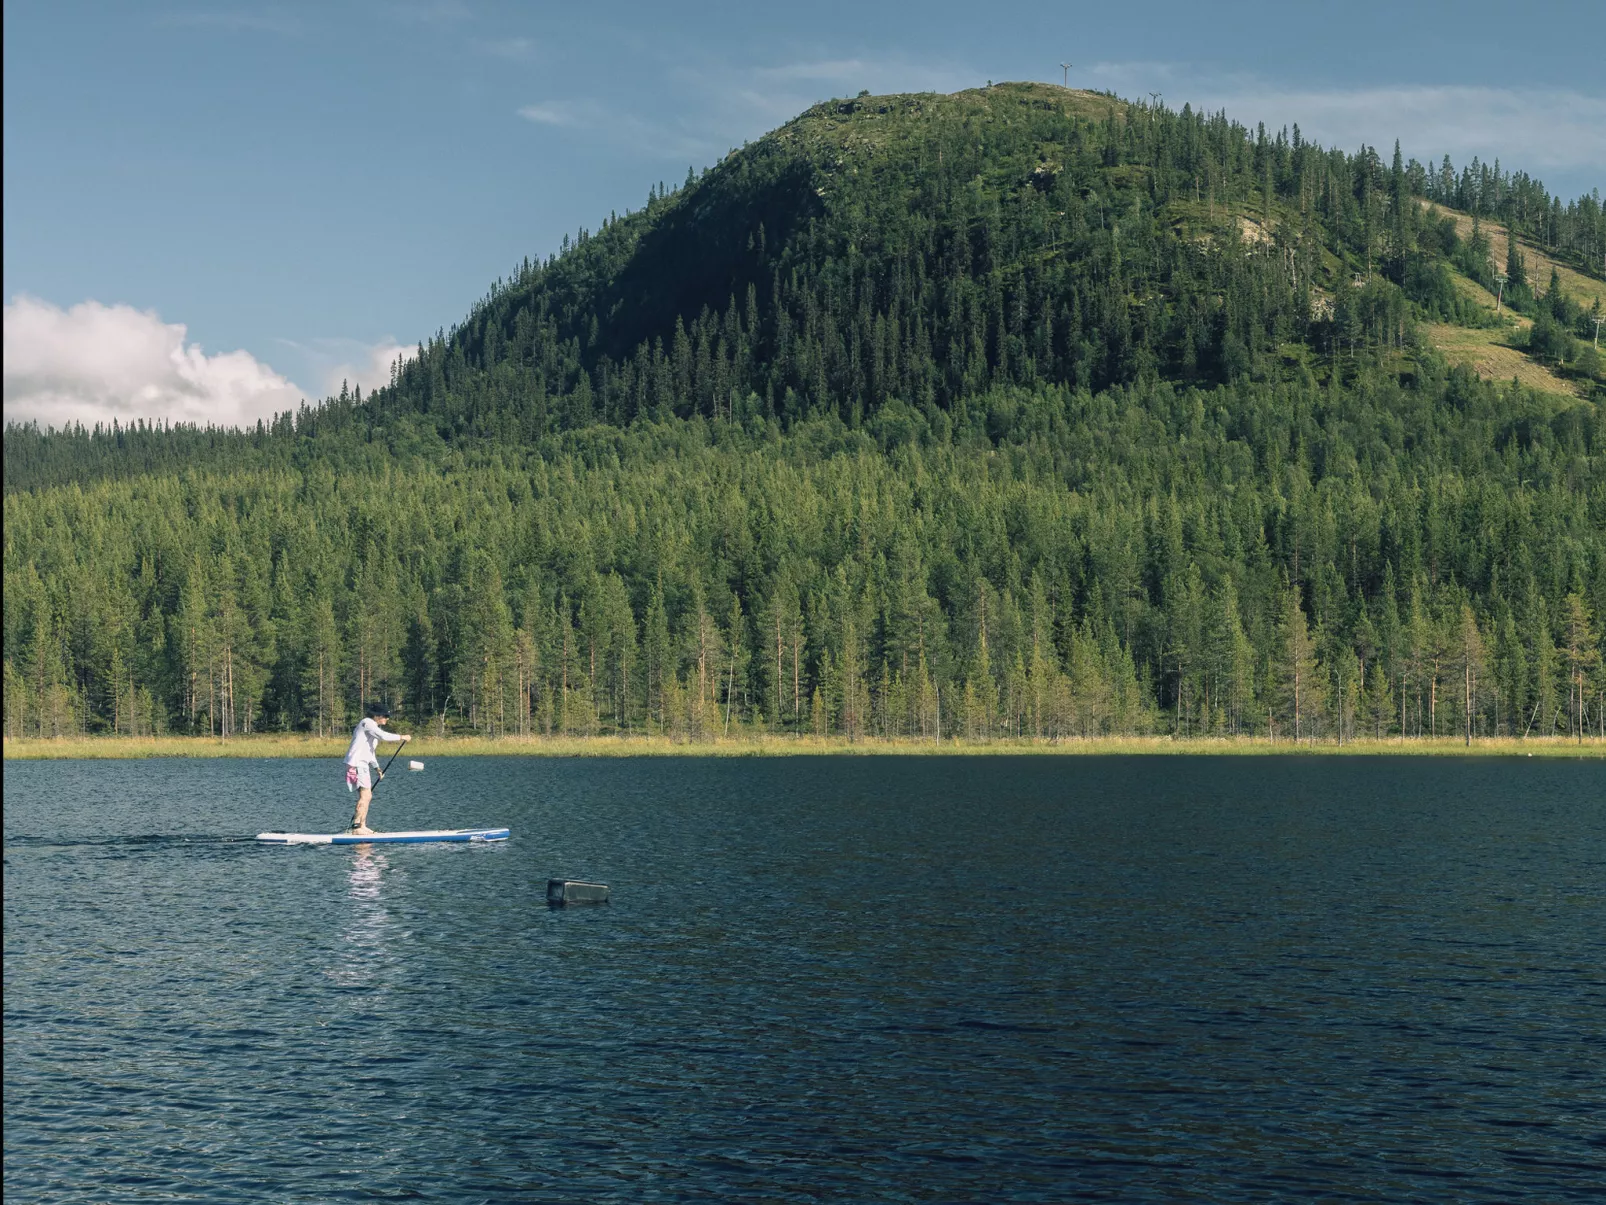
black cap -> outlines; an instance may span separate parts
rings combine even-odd
[[[390,710],[387,705],[379,702],[375,702],[368,707],[368,715],[372,718],[389,718]]]

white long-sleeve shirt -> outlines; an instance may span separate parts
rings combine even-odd
[[[345,758],[345,764],[355,766],[367,764],[379,765],[375,750],[381,741],[391,742],[402,740],[401,735],[392,733],[382,729],[374,719],[366,716],[355,728],[351,745]]]

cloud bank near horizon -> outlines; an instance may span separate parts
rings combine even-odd
[[[366,393],[389,383],[393,365],[413,357],[417,349],[388,336],[372,343],[350,338],[322,338],[305,345],[286,340],[278,341],[318,388],[309,391],[245,350],[211,354],[189,339],[186,324],[164,322],[155,311],[90,300],[65,308],[23,293],[4,306],[4,420],[58,428],[139,421],[242,427],[340,392],[343,386],[361,386]]]
[[[164,322],[156,312],[90,300],[65,308],[25,294],[13,297],[4,307],[3,413],[6,423],[35,421],[42,427],[123,423],[139,420],[231,427],[243,426],[299,406],[308,393],[244,350],[211,354],[189,339],[186,324]]]
[[[324,346],[344,348],[346,355],[324,372],[325,393],[330,396],[337,395],[343,386],[361,387],[370,393],[389,384],[393,366],[414,358],[417,353],[417,345],[405,345],[388,336],[376,343],[370,344],[348,339],[322,341]]]
[[[318,381],[320,398],[339,396],[342,388],[362,390],[364,396],[390,383],[393,366],[416,357],[418,346],[401,343],[393,336],[387,335],[373,342],[347,337],[319,337],[304,343],[286,339],[276,340],[301,367],[304,378]]]

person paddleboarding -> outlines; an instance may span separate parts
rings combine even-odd
[[[368,836],[374,833],[366,824],[374,786],[373,775],[384,778],[376,754],[377,745],[381,742],[409,742],[412,736],[388,732],[381,726],[389,720],[389,708],[377,703],[369,707],[367,716],[359,722],[354,731],[351,745],[345,758],[347,788],[357,791],[358,797],[350,831],[352,835]]]

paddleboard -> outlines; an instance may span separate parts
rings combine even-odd
[[[507,840],[510,835],[510,828],[502,827],[473,829],[388,832],[376,832],[370,835],[354,835],[349,833],[317,834],[264,832],[257,834],[257,841],[293,845],[345,845],[391,843],[476,842]]]

